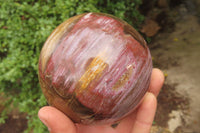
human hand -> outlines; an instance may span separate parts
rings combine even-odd
[[[164,77],[162,72],[158,69],[153,69],[151,79],[150,86],[148,91],[139,107],[132,113],[120,121],[120,122],[115,129],[110,125],[86,125],[76,124],[71,121],[67,116],[60,111],[55,108],[50,106],[46,106],[40,109],[38,113],[38,115],[40,119],[48,128],[50,132],[51,133],[149,133],[151,128],[152,124],[155,114],[157,105],[157,101],[156,98],[159,93],[162,86],[164,82]]]

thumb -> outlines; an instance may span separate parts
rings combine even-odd
[[[42,108],[41,108],[38,113],[38,116],[43,123],[47,126],[49,131],[51,132],[49,133],[76,133],[76,128],[73,122],[64,114],[55,108],[50,106],[46,106]]]

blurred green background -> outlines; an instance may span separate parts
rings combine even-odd
[[[38,60],[41,49],[45,41],[52,31],[61,23],[70,17],[86,12],[102,12],[111,14],[123,19],[136,28],[143,22],[144,18],[139,12],[138,9],[139,5],[142,4],[142,0],[71,0],[0,0],[0,106],[1,104],[0,110],[1,112],[0,123],[4,123],[9,114],[14,110],[16,110],[23,113],[28,122],[28,126],[25,132],[42,133],[47,131],[46,127],[41,123],[37,116],[37,112],[42,106],[47,105],[46,101],[41,91],[38,80]]]

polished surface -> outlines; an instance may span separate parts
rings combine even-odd
[[[71,118],[75,122],[80,122],[84,124],[99,123],[110,123],[117,121],[135,109],[143,97],[148,88],[149,84],[152,67],[151,55],[142,37],[129,25],[125,22],[109,15],[96,13],[87,13],[69,19],[56,28],[47,40],[42,49],[39,61],[39,77],[42,90],[49,104],[59,109]]]

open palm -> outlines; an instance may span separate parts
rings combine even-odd
[[[150,131],[156,110],[157,102],[156,97],[159,93],[164,81],[164,77],[162,72],[158,69],[153,69],[152,73],[150,86],[148,91],[145,96],[140,106],[136,110],[126,117],[120,121],[118,125],[114,128],[109,124],[110,125],[86,125],[76,124],[71,121],[67,116],[55,108],[50,106],[46,106],[40,109],[38,113],[38,115],[40,119],[48,128],[51,133],[149,133]]]

